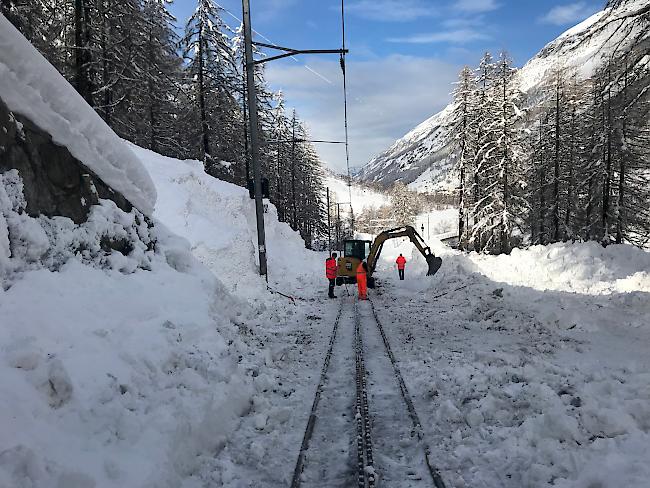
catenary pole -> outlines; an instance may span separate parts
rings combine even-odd
[[[258,42],[254,43],[252,39],[252,31],[250,9],[250,0],[242,0],[244,34],[247,95],[249,118],[251,160],[253,168],[253,172],[258,241],[258,247],[260,267],[260,275],[265,276],[268,282],[264,221],[264,211],[262,197],[262,182],[259,152],[258,119],[254,69],[257,64],[262,64],[271,61],[301,54],[337,54],[342,55],[347,54],[348,49],[323,49],[301,50],[282,47]],[[284,54],[265,58],[255,61],[253,57],[253,44],[263,47],[283,51]],[[295,199],[294,193],[294,224],[296,220]],[[295,130],[295,112],[294,114],[294,132]],[[295,160],[294,162],[294,180],[295,178]],[[293,138],[295,146],[295,134]]]
[[[331,257],[332,250],[331,237],[331,226],[330,205],[330,190],[328,186],[327,188],[327,209],[328,241],[328,252]]]
[[[259,153],[258,124],[258,115],[257,111],[255,77],[254,71],[255,65],[253,57],[251,20],[250,9],[250,0],[242,0],[243,10],[244,37],[245,45],[245,59],[246,67],[248,112],[249,126],[251,141],[251,155],[253,171],[256,217],[258,240],[259,268],[260,275],[265,276],[268,281],[265,237],[264,214],[262,195],[262,188],[261,167]]]

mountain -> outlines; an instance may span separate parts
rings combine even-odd
[[[369,207],[376,208],[390,204],[390,198],[388,194],[382,192],[353,180],[349,188],[346,176],[336,174],[326,169],[325,173],[324,184],[329,191],[332,202],[347,202],[351,201],[355,212],[358,213]]]
[[[575,69],[579,77],[586,78],[592,74],[609,52],[632,39],[631,31],[639,28],[632,19],[632,15],[647,10],[647,0],[624,0],[597,13],[570,29],[548,44],[516,74],[515,82],[521,92],[525,94],[526,105],[530,107],[538,103],[543,96],[541,88],[549,78],[554,67],[561,66]],[[379,183],[388,186],[399,180],[420,191],[449,191],[457,187],[457,178],[452,171],[454,163],[448,143],[448,126],[453,109],[452,103],[440,112],[423,122],[365,165],[357,176],[362,181]]]

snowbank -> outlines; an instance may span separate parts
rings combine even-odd
[[[37,51],[13,26],[5,17],[0,14],[0,97],[11,110],[26,117],[42,129],[50,133],[55,142],[67,147],[72,155],[83,163],[108,185],[119,192],[144,214],[151,215],[156,199],[156,191],[149,175],[134,155],[66,80]]]
[[[248,312],[191,253],[188,242],[173,235],[162,225],[148,226],[138,209],[125,214],[112,201],[104,200],[92,208],[87,222],[78,225],[66,217],[30,217],[23,212],[25,205],[19,173],[15,169],[0,175],[0,442],[0,488],[64,488],[174,486],[193,487],[192,476],[206,471],[250,407],[255,389],[240,363],[246,348],[239,339],[236,325]],[[122,243],[123,252],[107,251],[104,242]]]
[[[193,160],[183,161],[162,156],[131,144],[132,149],[152,175],[159,195],[154,215],[174,232],[188,239],[191,244],[194,255],[217,276],[230,292],[244,299],[268,300],[266,283],[258,275],[257,252],[257,236],[254,205],[245,189],[216,179],[206,174],[201,162]],[[273,288],[300,296],[313,288],[315,281],[323,281],[324,259],[317,253],[306,250],[300,236],[285,223],[278,222],[276,208],[269,204],[265,219],[269,281]]]
[[[580,244],[568,244],[560,243],[547,246],[534,246],[525,250],[514,249],[510,256],[487,257],[474,254],[470,258],[478,267],[482,273],[495,281],[528,287],[538,290],[553,290],[595,295],[639,291],[650,292],[650,252],[627,245],[614,245],[604,248],[596,242]]]
[[[650,342],[650,253],[628,246],[611,246],[605,249],[596,244],[557,244],[516,251],[508,256],[465,255],[433,243],[434,251],[443,257],[443,268],[433,277],[425,277],[426,264],[414,254],[406,269],[406,282],[397,281],[392,258],[399,251],[409,255],[413,247],[406,243],[385,254],[386,261],[376,276],[385,283],[381,303],[390,338],[400,358],[400,366],[414,399],[444,479],[453,487],[515,488],[549,486],[580,488],[615,486],[646,488],[650,474],[650,457],[645,447],[650,441],[650,357],[647,349]]]

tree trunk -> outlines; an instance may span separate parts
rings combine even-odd
[[[570,129],[571,133],[570,144],[570,154],[568,168],[567,195],[567,201],[565,219],[565,231],[569,231],[571,223],[572,211],[574,204],[573,200],[574,184],[575,147],[576,117],[576,110],[574,105],[571,110],[571,125]]]
[[[210,143],[208,131],[209,131],[205,98],[204,67],[204,54],[203,56],[204,38],[203,27],[202,24],[199,28],[198,48],[199,68],[198,78],[199,88],[199,99],[202,135],[202,147],[204,164],[210,155]]]
[[[559,193],[560,173],[560,132],[561,128],[560,119],[560,88],[559,73],[556,83],[555,126],[555,146],[554,169],[553,192],[553,241],[557,243],[560,239],[560,197]]]
[[[292,201],[292,227],[295,231],[297,228],[297,213],[296,190],[296,137],[295,133],[296,127],[296,118],[294,112],[292,122],[292,147],[291,170],[291,179]]]
[[[606,141],[605,154],[606,164],[604,177],[603,194],[602,224],[603,228],[603,244],[607,245],[609,240],[609,220],[610,208],[612,165],[612,124],[611,101],[611,88],[608,88],[608,95],[606,110]]]
[[[619,167],[619,186],[617,210],[616,243],[621,244],[623,240],[625,213],[624,205],[626,194],[626,177],[627,165],[626,161],[627,153],[627,97],[627,93],[629,78],[629,69],[626,56],[625,63],[625,71],[623,93],[623,110],[621,116],[622,120],[621,141],[622,146]]]

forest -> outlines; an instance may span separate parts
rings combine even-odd
[[[212,176],[243,186],[252,178],[250,159],[242,28],[231,30],[225,16],[236,17],[212,0],[198,0],[193,14],[182,27],[161,0],[0,0],[0,10],[66,79],[120,137],[140,146],[170,157],[201,160]],[[299,232],[309,248],[326,223],[323,199],[323,174],[321,162],[309,139],[308,130],[295,111],[287,108],[281,92],[273,92],[266,84],[263,65],[258,65],[256,75],[263,175],[269,182],[270,200],[277,208],[280,219]]]
[[[453,146],[459,180],[459,230],[463,249],[497,254],[507,253],[514,247],[568,241],[597,241],[605,246],[612,243],[630,243],[644,248],[650,243],[650,210],[647,204],[650,198],[650,75],[648,71],[650,38],[646,25],[649,7],[636,12],[631,22],[605,22],[601,28],[614,30],[608,39],[622,39],[602,47],[603,61],[587,79],[581,78],[576,71],[562,66],[554,66],[540,88],[531,93],[522,93],[518,88],[515,69],[507,53],[501,53],[496,60],[487,52],[476,69],[464,67],[454,90],[454,112],[450,126],[450,142]],[[619,4],[618,0],[608,2],[611,8]]]

